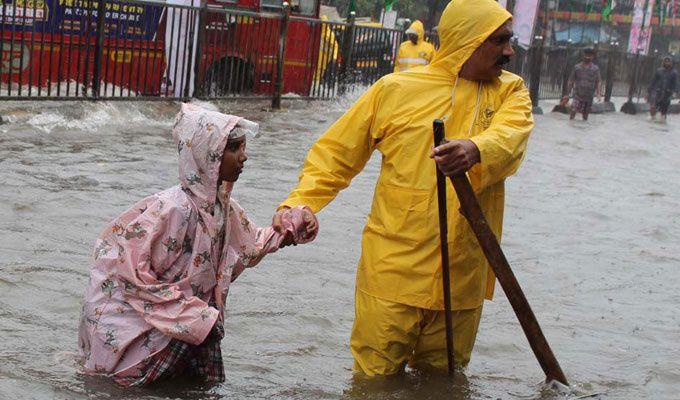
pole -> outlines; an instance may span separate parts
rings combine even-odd
[[[101,74],[102,68],[104,34],[105,8],[105,0],[98,0],[96,28],[97,34],[95,46],[94,61],[93,59],[94,66],[92,86],[92,95],[95,100],[99,98]],[[89,45],[89,38],[88,40],[88,47]]]
[[[484,254],[507,297],[516,315],[534,353],[545,374],[548,381],[555,380],[568,386],[566,378],[560,367],[517,280],[512,271],[493,232],[490,228],[475,195],[472,187],[466,175],[462,174],[450,177],[461,206],[460,211],[470,225]],[[447,232],[445,179],[437,167],[437,185],[442,263],[446,315],[450,318],[450,296],[448,275],[448,243]],[[449,373],[452,373],[452,339],[450,322],[447,318],[446,323],[447,356],[449,356]],[[435,145],[440,145],[444,137],[444,124],[442,120],[438,119],[433,122],[435,141]]]
[[[605,82],[605,90],[604,99],[605,103],[611,102],[611,98],[613,89],[614,71],[617,54],[615,46],[615,42],[611,42],[608,56],[607,69],[607,74]]]
[[[279,45],[277,59],[277,72],[275,84],[275,90],[272,102],[272,109],[281,109],[281,98],[283,87],[284,60],[286,44],[287,33],[291,10],[288,2],[284,2],[282,10],[282,19],[280,28]]]
[[[201,71],[201,63],[203,59],[203,53],[205,45],[206,36],[207,8],[207,0],[201,0],[198,22],[198,32],[194,33],[198,35],[196,52],[194,60],[194,90],[191,96],[197,98],[203,95],[203,88],[200,86],[203,78],[203,74]]]
[[[461,206],[460,212],[468,221],[494,273],[506,295],[516,315],[534,353],[545,374],[548,381],[555,380],[568,386],[566,378],[547,341],[530,306],[515,276],[511,269],[493,232],[487,222],[469,181],[465,174],[450,177]]]
[[[450,291],[450,275],[448,245],[448,226],[447,211],[446,180],[444,174],[436,167],[438,207],[439,213],[441,267],[443,287],[445,316],[446,342],[448,369],[449,376],[454,374],[454,365],[453,330]],[[433,124],[434,138],[435,147],[441,145],[444,141],[444,122],[440,119],[436,119]]]
[[[565,58],[562,77],[561,95],[564,97],[569,95],[568,90],[569,81],[569,77],[571,72],[571,66],[569,62],[572,50],[572,43],[569,38],[566,48],[565,53]]]
[[[543,45],[543,36],[534,36],[534,42],[538,42],[538,45],[532,45],[529,50],[531,55],[531,72],[529,89],[533,107],[531,111],[535,114],[542,114],[542,110],[539,105],[540,87],[540,82],[542,69]]]
[[[341,57],[342,61],[340,65],[338,77],[339,78],[338,87],[339,85],[338,91],[340,95],[345,95],[347,88],[347,83],[351,69],[352,47],[353,49],[354,36],[356,20],[356,15],[354,11],[351,11],[343,34],[342,49]]]
[[[647,14],[647,9],[649,5],[649,0],[645,0],[643,8],[643,15],[641,27],[640,26],[638,37],[638,45],[635,51],[635,55],[631,81],[630,83],[627,102],[622,105],[621,112],[629,114],[636,114],[637,110],[632,100],[635,92],[637,88],[638,70],[640,47],[640,40],[645,29],[645,26]]]

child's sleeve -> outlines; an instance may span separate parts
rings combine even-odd
[[[232,201],[232,212],[236,213],[237,221],[231,220],[231,234],[229,239],[228,260],[227,267],[233,267],[232,274],[232,281],[236,279],[245,268],[255,267],[267,254],[275,252],[280,248],[286,234],[281,234],[275,231],[272,226],[258,227],[248,218],[245,212],[236,202]],[[303,206],[298,206],[285,211],[282,217],[283,224],[287,234],[292,235],[294,244],[303,244],[313,241],[315,237],[306,238],[305,231],[304,210],[309,208]],[[310,210],[309,214],[316,222],[316,217]]]

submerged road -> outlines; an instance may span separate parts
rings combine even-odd
[[[368,212],[380,162],[378,154],[338,199],[319,214],[321,230],[316,243],[283,249],[241,276],[231,289],[223,350],[228,381],[213,388],[180,385],[125,391],[105,381],[80,376],[76,360],[76,328],[94,240],[105,224],[142,197],[176,184],[176,152],[169,132],[178,104],[144,103],[3,103],[0,114],[11,118],[0,130],[0,399],[168,398],[251,398],[332,399],[342,398],[405,399],[560,399],[598,393],[602,399],[677,399],[680,388],[680,296],[675,286],[680,278],[680,117],[672,117],[667,125],[650,123],[642,116],[594,115],[589,123],[568,123],[564,115],[539,116],[524,165],[508,182],[503,248],[574,390],[571,394],[542,386],[542,373],[499,286],[494,302],[487,302],[467,378],[452,383],[441,377],[408,373],[400,378],[365,382],[352,380],[348,342],[353,319],[354,274],[360,250],[360,235]],[[256,223],[269,224],[273,210],[295,184],[298,172],[309,145],[349,106],[352,98],[337,102],[292,102],[284,112],[261,111],[265,103],[223,103],[221,109],[262,123],[262,136],[248,143],[250,159],[234,193]]]

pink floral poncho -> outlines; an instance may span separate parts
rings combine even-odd
[[[181,184],[141,200],[111,223],[96,241],[93,264],[83,306],[79,331],[79,346],[86,373],[107,375],[117,379],[127,379],[141,376],[157,354],[167,347],[173,339],[195,345],[202,344],[215,324],[223,322],[224,306],[230,283],[246,268],[254,266],[268,253],[275,252],[284,238],[270,227],[258,228],[247,218],[244,211],[230,196],[232,183],[225,187],[219,198],[224,210],[222,221],[215,211],[220,162],[230,133],[242,118],[205,110],[194,105],[184,104],[176,119],[173,135],[179,154],[179,171]],[[302,210],[297,208],[284,215],[284,225],[297,244],[307,242],[300,231],[302,224]]]

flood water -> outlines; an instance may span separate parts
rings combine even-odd
[[[329,399],[565,399],[588,395],[602,399],[680,399],[680,296],[676,287],[680,273],[680,116],[672,117],[667,125],[653,124],[641,116],[595,115],[589,123],[568,123],[564,115],[540,115],[520,173],[508,180],[503,248],[573,389],[548,388],[501,288],[494,301],[486,303],[473,358],[465,374],[452,381],[440,376],[410,373],[391,379],[353,380],[348,342],[353,319],[354,278],[362,231],[379,168],[379,158],[375,156],[347,190],[319,215],[321,229],[318,239],[310,245],[285,248],[242,275],[231,288],[223,351],[228,381],[214,388],[179,382],[151,389],[123,390],[106,381],[80,376],[76,359],[76,330],[93,242],[106,223],[142,197],[176,184],[176,155],[169,130],[179,104],[169,103],[2,103],[0,115],[12,117],[0,130],[0,399],[199,399],[238,398]],[[286,102],[287,111],[265,112],[266,102],[228,102],[217,105],[224,110],[262,123],[262,136],[248,144],[250,158],[234,193],[256,223],[267,225],[276,206],[296,184],[298,171],[309,146],[351,104],[352,98],[334,102]]]

